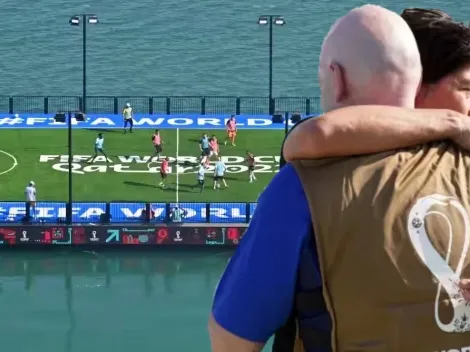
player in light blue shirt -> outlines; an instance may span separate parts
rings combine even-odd
[[[206,133],[203,133],[200,140],[199,139],[199,144],[201,152],[201,157],[206,157],[210,156],[210,154],[209,139]]]
[[[105,152],[104,151],[104,138],[102,133],[99,133],[98,136],[95,141],[95,145],[94,147],[95,153],[91,160],[87,161],[90,163],[94,163],[93,162],[98,155],[99,154],[101,154],[105,156],[106,160],[106,162],[109,162],[108,158]]]
[[[228,187],[228,186],[225,180],[224,175],[224,174],[226,170],[226,166],[221,157],[219,156],[215,165],[214,174],[214,182],[213,189],[220,188],[220,182],[221,180],[226,188]]]

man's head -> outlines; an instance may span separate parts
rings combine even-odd
[[[423,76],[422,85],[416,99],[416,107],[423,108],[445,108],[457,111],[466,115],[470,115],[470,28],[461,23],[454,22],[450,16],[440,10],[412,8],[404,10],[402,16],[410,27],[417,41],[423,68]]]
[[[414,99],[421,80],[421,65],[416,41],[409,27],[403,19],[395,13],[378,6],[366,5],[351,11],[335,23],[330,30],[323,43],[320,56],[319,75],[323,112],[351,105],[363,105],[372,104],[414,107]]]

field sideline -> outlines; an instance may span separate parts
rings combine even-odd
[[[239,130],[235,147],[228,145],[224,147],[225,132],[221,130],[178,130],[179,142],[177,144],[177,129],[161,129],[164,151],[162,155],[171,156],[172,168],[168,183],[168,188],[163,190],[157,187],[160,180],[158,169],[159,163],[151,163],[154,150],[151,141],[152,129],[137,129],[131,134],[123,134],[122,130],[90,129],[73,129],[73,148],[74,162],[73,185],[74,201],[137,201],[160,202],[190,201],[201,202],[254,202],[278,169],[280,148],[284,135],[283,130]],[[37,183],[38,201],[66,201],[68,197],[67,146],[67,129],[0,129],[0,201],[24,201],[24,188],[31,179]],[[200,155],[198,141],[202,132],[216,135],[221,143],[221,154],[225,159],[228,169],[226,176],[229,189],[212,190],[212,172],[208,171],[206,179],[206,188],[202,194],[190,188],[196,183],[196,167],[194,163]],[[92,164],[86,164],[83,160],[94,153],[94,140],[99,132],[103,132],[105,139],[105,150],[113,161],[107,164],[103,157],[98,159]],[[257,156],[257,181],[249,184],[246,164],[243,160],[248,149]],[[178,181],[176,175],[176,153],[178,153]]]

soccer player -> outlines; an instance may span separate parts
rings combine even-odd
[[[199,141],[199,145],[202,157],[209,157],[210,155],[209,139],[206,133],[203,133],[200,140]]]
[[[128,133],[126,129],[128,125],[130,126],[129,130],[132,134],[133,130],[133,111],[131,105],[128,103],[126,103],[126,105],[122,113],[124,121],[124,133]]]
[[[152,141],[155,149],[155,153],[154,156],[157,156],[157,161],[161,160],[160,159],[160,155],[162,152],[162,146],[163,142],[160,135],[159,129],[156,129],[154,134],[152,136]]]
[[[210,153],[211,158],[213,156],[218,157],[219,151],[219,146],[217,137],[214,135],[213,134],[209,141]]]
[[[228,187],[228,186],[225,180],[224,175],[224,174],[226,170],[226,166],[224,162],[222,160],[220,156],[218,156],[214,171],[214,182],[213,189],[220,188],[220,182],[221,180],[226,188]]]
[[[208,156],[204,157],[202,157],[201,162],[203,163],[205,168],[208,169],[210,165],[210,157]]]
[[[255,179],[256,181],[256,177],[254,173],[255,163],[255,158],[253,154],[249,151],[247,151],[246,154],[247,154],[247,158],[246,160],[248,164],[249,180],[250,183],[252,183]]]
[[[163,161],[161,165],[160,172],[161,177],[162,181],[159,184],[159,185],[162,189],[166,188],[166,184],[167,176],[169,172],[169,157],[166,157]]]
[[[26,203],[26,214],[29,222],[30,218],[36,219],[36,190],[35,183],[34,181],[30,181],[28,185],[25,189]]]
[[[192,187],[193,189],[197,187],[199,187],[201,193],[203,192],[205,180],[205,174],[206,168],[203,162],[201,162],[197,173],[197,181],[198,181],[197,185],[196,185]]]
[[[95,141],[95,145],[94,147],[95,153],[93,157],[87,162],[89,163],[93,163],[93,162],[100,152],[106,159],[107,164],[109,161],[107,156],[105,152],[104,151],[104,138],[102,133],[99,133],[98,136]]]
[[[235,115],[231,115],[226,124],[226,129],[228,138],[225,140],[224,144],[227,145],[227,142],[230,141],[232,145],[232,146],[236,146],[235,144],[235,140],[237,132],[236,122]]]

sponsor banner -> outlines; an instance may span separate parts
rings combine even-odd
[[[121,156],[112,157],[107,160],[104,156],[97,156],[91,165],[88,161],[93,157],[93,155],[72,155],[71,173],[83,175],[90,173],[129,173],[144,174],[149,173],[160,174],[161,163],[165,156],[160,157],[160,161],[154,156],[149,155]],[[169,156],[169,174],[196,174],[199,168],[200,158],[195,156]],[[255,156],[255,173],[268,173],[270,174],[279,172],[279,168],[280,156]],[[226,174],[233,174],[248,173],[248,166],[243,156],[221,156],[222,160],[227,166]],[[61,172],[69,173],[68,155],[41,155],[38,162],[42,163],[49,164],[53,170]],[[215,160],[212,160],[206,170],[207,177],[214,175]]]
[[[169,245],[173,246],[184,245],[225,246],[237,245],[243,236],[247,226],[230,226],[226,227],[210,226],[132,226],[128,227],[110,226],[6,226],[0,229],[0,245],[20,246],[27,245],[95,245],[99,246],[114,245],[128,245],[132,246],[155,245]]]
[[[230,116],[221,114],[217,115],[184,114],[166,115],[156,114],[152,115],[146,114],[134,114],[134,126],[137,128],[150,128],[148,129],[163,128],[198,129],[224,129],[227,121]],[[0,128],[55,128],[59,129],[67,128],[67,123],[54,122],[54,114],[30,114],[29,113],[16,115],[4,114],[0,114]],[[86,122],[78,122],[72,117],[72,122],[73,128],[103,128],[108,129],[119,128],[123,128],[123,120],[122,115],[104,114],[88,114]],[[240,115],[236,117],[238,129],[284,129],[284,123],[273,123],[271,115]],[[289,119],[289,126],[293,125]]]
[[[146,203],[112,202],[114,203],[110,203],[110,223],[120,223],[141,222],[146,220],[146,215],[144,211],[146,210]],[[166,220],[167,216],[167,210],[166,203],[150,203],[150,209],[151,213],[150,220],[152,222],[162,222]]]
[[[30,209],[31,214],[33,217],[32,222],[54,223],[62,223],[66,218],[66,202],[37,202],[36,207]],[[106,213],[106,202],[74,202],[72,206],[72,222],[77,223],[85,222],[87,223],[100,222],[102,215]],[[0,223],[8,223],[21,222],[26,214],[26,209],[25,202],[0,202]]]
[[[206,222],[217,223],[247,223],[247,203],[180,203],[179,205],[184,214],[182,222],[187,223],[202,223]],[[111,202],[109,206],[110,223],[140,223],[145,221],[146,215],[142,214],[146,207],[146,203],[126,202]],[[35,208],[31,208],[32,223],[48,223],[52,224],[63,223],[66,218],[66,202],[38,202]],[[71,220],[75,223],[99,223],[106,217],[107,203],[103,202],[73,202],[72,207],[73,216]],[[20,223],[26,215],[26,209],[25,202],[0,202],[0,223]],[[158,203],[150,203],[151,223],[157,223],[172,219],[167,215],[167,209],[172,210],[176,204]],[[254,203],[251,203],[249,207],[250,213]]]
[[[247,203],[209,203],[209,223],[243,223],[247,222]]]

